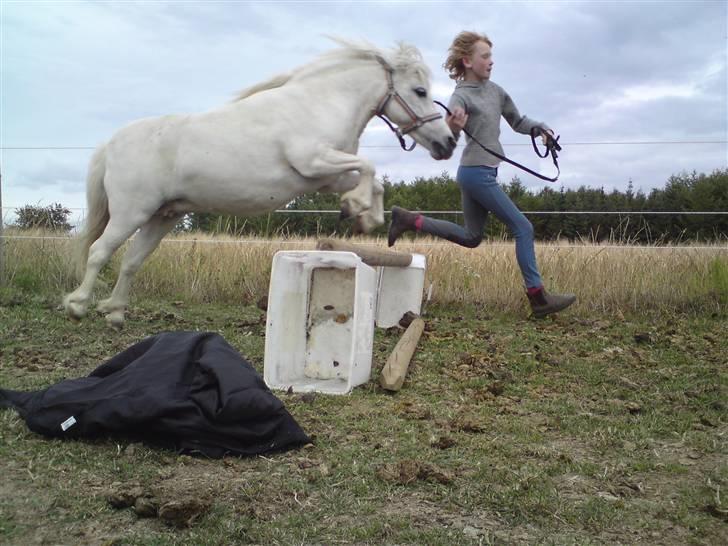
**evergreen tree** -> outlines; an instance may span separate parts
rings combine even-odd
[[[616,190],[606,193],[604,188],[589,188],[583,185],[575,189],[545,187],[538,192],[530,192],[517,176],[501,186],[533,224],[537,239],[546,240],[564,237],[570,240],[604,241],[609,239],[637,243],[671,242],[688,239],[709,240],[724,240],[728,238],[728,216],[691,215],[675,216],[666,215],[568,214],[579,211],[597,212],[640,211],[728,211],[728,168],[710,174],[684,173],[671,176],[663,188],[654,189],[647,195],[640,190],[634,191],[634,182],[630,179],[624,192]],[[197,213],[188,214],[177,226],[178,230],[198,230],[235,235],[278,236],[345,236],[351,233],[352,221],[341,222],[337,213],[304,214],[292,211],[319,210],[339,211],[340,195],[328,193],[309,193],[296,198],[285,207],[290,213],[281,212],[248,217]],[[434,177],[418,177],[408,183],[404,181],[392,182],[386,175],[382,177],[385,211],[396,205],[415,211],[453,211],[431,216],[462,224],[461,197],[457,182],[446,172]],[[506,227],[491,215],[487,224],[485,236],[498,238],[507,236]],[[373,235],[386,236],[389,216],[385,213],[385,224],[374,231]],[[23,225],[33,225],[32,206],[22,216]],[[532,211],[558,211],[566,214],[527,214]],[[55,209],[55,214],[63,213],[62,209]]]

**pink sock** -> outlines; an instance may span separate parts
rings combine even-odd
[[[417,231],[421,231],[424,220],[424,216],[420,214],[415,218],[414,225]]]
[[[527,288],[527,293],[532,296],[537,294],[541,292],[543,289],[543,285],[536,287],[531,287]]]

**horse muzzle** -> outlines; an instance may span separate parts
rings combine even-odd
[[[448,137],[447,141],[443,145],[441,142],[433,141],[431,149],[431,155],[434,159],[439,160],[449,159],[452,155],[457,144],[456,140],[452,137]]]

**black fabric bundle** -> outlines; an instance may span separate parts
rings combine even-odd
[[[23,392],[0,389],[0,407],[14,407],[33,431],[46,436],[68,438],[91,438],[116,435],[185,453],[195,453],[217,458],[226,455],[251,455],[294,448],[310,442],[308,437],[251,365],[219,334],[195,332],[169,332],[150,337],[121,352],[94,370],[88,377],[66,380],[41,391]]]

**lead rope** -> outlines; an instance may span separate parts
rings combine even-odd
[[[556,182],[560,175],[560,170],[557,159],[558,155],[557,152],[563,150],[558,142],[560,136],[553,137],[552,135],[538,127],[532,127],[530,134],[533,147],[537,155],[542,158],[546,158],[550,154],[557,171],[557,175],[552,178],[542,175],[486,147],[472,135],[463,128],[463,132],[473,141],[487,152],[506,162],[539,178],[551,182]],[[546,150],[542,156],[536,144],[536,136],[546,135]],[[438,101],[433,101],[446,111],[448,115],[452,115],[451,111],[442,103]]]

